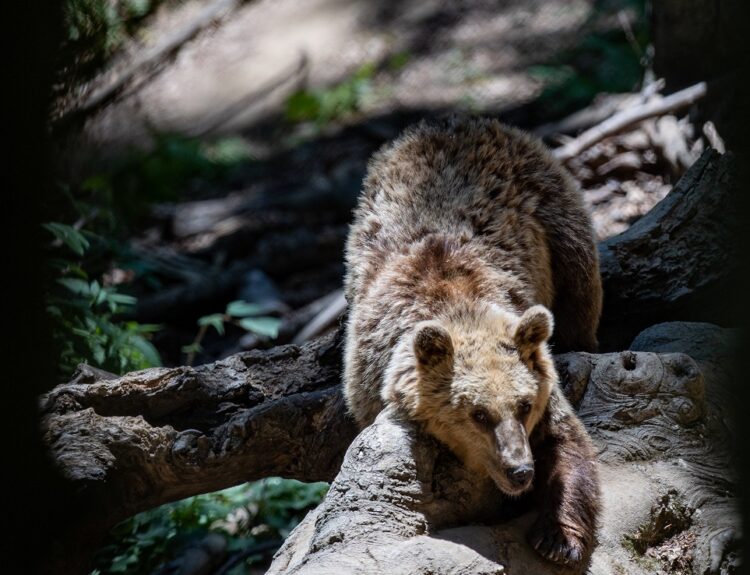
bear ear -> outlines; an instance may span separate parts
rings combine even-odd
[[[416,328],[414,337],[413,346],[415,356],[419,364],[424,367],[435,367],[444,362],[452,361],[454,348],[451,337],[445,328],[437,322],[433,321],[425,321],[419,323]]]
[[[521,353],[535,349],[548,340],[552,334],[553,328],[553,316],[543,305],[535,305],[525,311],[521,317],[515,331],[514,338],[514,343]]]

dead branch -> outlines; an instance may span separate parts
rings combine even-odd
[[[713,122],[709,121],[704,123],[702,130],[710,145],[720,153],[724,154],[726,150],[725,145],[723,140],[720,136]]]
[[[705,96],[706,92],[706,85],[704,81],[693,86],[667,96],[662,99],[648,102],[622,111],[584,132],[574,139],[562,146],[553,150],[553,154],[561,161],[567,161],[598,142],[648,118],[658,116],[684,108]]]
[[[599,96],[587,107],[577,111],[560,120],[544,124],[531,131],[539,137],[545,138],[558,134],[570,134],[582,130],[588,129],[600,123],[625,109],[645,103],[664,88],[664,79],[658,79],[645,85],[639,93],[625,94],[607,94]]]
[[[313,338],[318,336],[330,328],[347,309],[347,303],[345,298],[343,289],[339,289],[325,297],[331,299],[325,307],[302,328],[292,341],[295,344],[301,344]]]

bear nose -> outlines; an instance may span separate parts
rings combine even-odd
[[[533,475],[534,471],[533,467],[529,465],[521,465],[511,470],[508,475],[511,482],[514,486],[519,487],[524,485],[528,483],[531,479]]]

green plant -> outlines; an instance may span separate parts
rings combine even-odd
[[[221,336],[225,333],[225,324],[230,323],[250,332],[272,339],[277,338],[280,322],[278,318],[260,315],[261,307],[256,304],[246,302],[241,300],[237,300],[229,303],[223,313],[212,314],[199,318],[198,323],[199,329],[195,339],[192,343],[182,348],[182,352],[187,354],[186,363],[192,365],[196,354],[202,351],[201,344],[209,328],[213,327]]]
[[[238,486],[221,491],[197,496],[163,506],[137,515],[121,523],[112,530],[109,541],[96,556],[97,574],[127,573],[137,575],[150,573],[188,542],[204,536],[208,532],[222,533],[227,537],[230,551],[243,549],[260,541],[285,538],[309,509],[318,504],[329,487],[324,483],[305,484],[297,481],[278,478],[269,478],[263,480]],[[259,558],[250,556],[245,563],[250,565]],[[242,565],[232,573],[241,572]]]
[[[231,175],[233,169],[250,158],[246,142],[240,138],[225,138],[209,141],[159,134],[151,151],[134,151],[105,172],[95,173],[76,185],[60,184],[59,195],[51,196],[45,209],[61,220],[47,223],[44,228],[53,236],[50,261],[55,269],[55,284],[49,291],[47,309],[54,319],[53,336],[59,347],[61,377],[69,377],[79,363],[88,362],[116,373],[160,365],[159,354],[149,340],[158,327],[125,320],[121,317],[132,310],[137,300],[113,285],[105,285],[105,273],[113,269],[115,262],[125,267],[143,289],[161,289],[161,280],[148,263],[129,250],[126,243],[118,240],[138,228],[154,202],[174,200],[184,196],[199,183],[215,186]],[[249,317],[244,323],[258,330],[269,330],[268,323],[259,318],[260,325],[253,326],[253,319]]]
[[[411,58],[411,54],[407,51],[400,51],[391,55],[387,62],[387,66],[389,70],[393,72],[397,72],[404,68]]]
[[[301,90],[294,93],[289,97],[286,103],[286,119],[291,122],[299,122],[312,121],[319,125],[340,119],[360,109],[364,98],[371,88],[372,79],[375,72],[375,65],[371,63],[362,66],[349,78],[331,87],[320,90]]]
[[[55,238],[50,247],[54,250],[66,250],[78,258],[58,257],[50,260],[58,275],[55,285],[51,287],[46,299],[46,308],[53,322],[53,338],[59,349],[59,368],[61,377],[69,377],[79,363],[92,363],[101,368],[117,373],[161,365],[160,355],[148,339],[152,333],[158,330],[159,326],[118,320],[116,316],[132,308],[137,301],[134,297],[119,292],[115,286],[103,286],[98,280],[90,278],[81,261],[91,246],[91,241],[98,238],[95,234],[83,232],[75,227],[57,222],[49,222],[43,226]]]

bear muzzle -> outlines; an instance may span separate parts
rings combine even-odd
[[[534,469],[532,465],[525,464],[509,470],[506,474],[511,485],[515,488],[521,490],[525,490],[530,485],[534,475]]]
[[[534,467],[532,455],[525,429],[520,422],[512,418],[508,418],[495,427],[496,463],[496,472],[493,477],[500,489],[510,495],[518,495],[529,489],[534,475]]]

